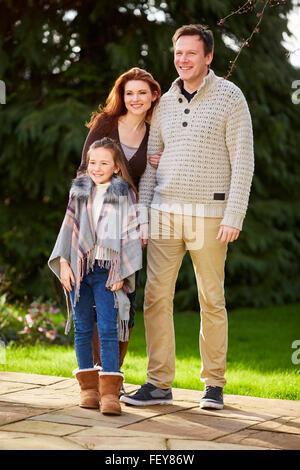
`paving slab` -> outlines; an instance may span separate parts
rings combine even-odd
[[[32,374],[20,373],[12,372],[0,371],[0,378],[1,382],[5,381],[9,381],[27,384],[46,385],[54,384],[65,380],[67,379],[63,377]]]
[[[19,404],[10,403],[4,402],[0,402],[0,426],[5,425],[9,423],[18,421],[22,420],[38,415],[45,412],[45,409],[32,406],[27,406]],[[51,412],[51,409],[47,410]]]
[[[111,423],[112,427],[116,424],[119,428],[120,427],[133,422],[148,418],[154,415],[149,412],[144,414],[140,413],[127,413],[125,409],[121,416],[117,417],[117,421],[115,416],[104,415],[99,412],[101,411],[94,409],[89,409],[81,408],[78,406],[73,406],[71,407],[37,417],[33,418],[35,420],[55,420],[58,416],[62,423],[63,420],[66,423],[70,422],[72,423],[76,423],[76,421],[81,424],[83,423],[87,426],[92,426],[101,425],[107,423]]]
[[[56,408],[78,404],[78,383],[73,379],[65,379],[49,385],[39,386],[32,388],[10,393],[7,393],[1,396],[1,400],[9,402],[26,404],[30,405],[33,403],[37,406],[41,407],[44,406],[48,408],[51,407]],[[0,381],[1,379],[1,373],[0,375]]]
[[[141,431],[129,430],[122,428],[106,428],[101,425],[102,426],[98,425],[86,428],[83,428],[70,436],[72,437],[85,436],[89,436],[108,437],[106,438],[115,437],[119,438],[124,437],[132,438],[145,437],[153,438],[151,437],[157,437],[158,434],[147,431]],[[159,436],[165,439],[169,439],[173,437],[173,436],[167,434]]]
[[[290,433],[278,432],[260,431],[253,429],[248,429],[237,433],[225,436],[225,437],[217,439],[216,442],[221,443],[231,443],[237,445],[261,446],[260,447],[276,450],[274,449],[283,450],[300,450],[300,439],[299,435],[291,434]]]
[[[246,411],[251,411],[255,413],[259,413],[268,414],[274,416],[291,416],[300,417],[300,401],[272,399],[258,397],[254,397],[234,395],[225,395],[225,406],[236,406]]]
[[[85,445],[88,449],[95,450],[111,450],[115,451],[120,450],[167,450],[167,443],[165,439],[159,436],[152,437],[144,436],[139,436],[129,437],[125,436],[119,437],[112,436],[108,438],[109,437],[103,436],[96,435],[92,436],[69,436],[67,439],[71,442],[76,443],[80,445]]]
[[[225,450],[248,450],[246,451],[253,450],[266,450],[265,448],[256,446],[250,446],[233,444],[223,443],[221,448],[218,442],[211,441],[207,441],[180,439],[168,439],[168,449],[171,450],[214,450],[212,451],[220,450],[224,451]]]
[[[1,431],[9,431],[27,433],[52,435],[61,436],[69,435],[85,428],[81,426],[72,425],[66,424],[62,424],[54,422],[50,422],[36,421],[27,419],[6,425],[1,427]]]
[[[173,401],[185,401],[192,402],[198,405],[199,405],[200,400],[202,393],[197,390],[192,390],[176,388],[175,390],[173,387],[172,391],[173,397]]]
[[[85,447],[77,444],[64,438],[55,436],[48,435],[42,436],[34,434],[14,432],[2,432],[0,427],[0,450],[84,450]]]
[[[202,409],[198,406],[187,410],[188,413],[199,414],[210,416],[223,417],[221,418],[238,419],[247,420],[251,421],[264,422],[267,420],[272,420],[278,416],[270,413],[271,412],[266,412],[256,411],[252,409],[245,409],[240,405],[232,406],[226,405],[222,410],[210,409]]]
[[[300,438],[300,418],[290,417],[280,417],[282,418],[277,418],[271,421],[267,421],[258,424],[252,427],[252,429],[270,431],[274,431],[293,434],[297,434]]]
[[[117,418],[115,416],[103,415],[98,410],[92,409],[85,409],[78,406],[74,406],[50,413],[46,413],[32,418],[32,420],[45,421],[51,422],[56,421],[61,423],[82,425],[87,426],[95,426],[99,425],[115,427],[123,427],[131,423],[142,422],[156,416],[164,415],[182,410],[181,407],[168,406],[138,407],[129,407],[121,403],[122,415]]]
[[[119,427],[118,418],[114,421],[106,420],[100,420],[101,416],[99,411],[96,413],[93,409],[94,414],[94,418],[90,417],[84,417],[72,416],[65,413],[63,409],[59,412],[42,414],[38,416],[29,419],[36,421],[42,421],[46,422],[51,423],[51,422],[64,424],[75,425],[84,427],[89,427],[98,426],[100,421],[101,426],[110,428]],[[89,409],[85,411],[90,411]]]
[[[1,381],[0,384],[0,397],[7,394],[18,391],[32,389],[36,387],[35,385],[23,383],[19,383],[14,381]]]
[[[231,419],[226,419],[213,416],[197,415],[186,412],[179,412],[170,414],[148,419],[147,424],[151,431],[160,434],[169,434],[175,436],[187,436],[203,440],[212,440],[226,434],[233,433],[246,428],[255,423],[255,421]],[[132,430],[143,430],[145,425],[143,421],[126,426],[125,429]]]
[[[122,404],[122,416],[105,416],[98,411],[78,407],[79,387],[76,379],[70,378],[6,372],[0,372],[0,449],[16,449],[115,450],[253,450],[284,449],[289,450],[300,449],[300,403],[295,401],[228,395],[224,396],[225,406],[223,410],[205,410],[198,408],[202,392],[195,390],[173,389],[174,400],[172,405],[144,407],[133,407]],[[125,389],[128,394],[137,389],[137,385],[125,383]]]

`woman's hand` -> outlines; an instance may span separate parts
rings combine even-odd
[[[142,248],[144,248],[148,243],[148,223],[145,223],[140,225],[140,239]]]
[[[110,285],[110,290],[113,292],[118,290],[122,288],[124,284],[124,280],[120,280],[122,281],[119,281],[115,283],[111,286]]]
[[[60,264],[60,280],[65,289],[69,292],[73,291],[72,290],[72,283],[74,286],[75,282],[75,278],[72,270],[68,262],[66,261],[61,261]]]
[[[159,163],[162,153],[163,152],[161,152],[154,155],[148,156],[148,160],[150,165],[154,168],[158,168]]]

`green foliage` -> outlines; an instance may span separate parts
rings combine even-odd
[[[113,2],[106,0],[100,2],[76,0],[22,1],[0,0],[0,79],[6,83],[6,105],[0,105],[0,174],[1,188],[0,211],[0,273],[6,280],[5,288],[11,297],[55,296],[61,302],[56,285],[46,264],[63,217],[70,183],[75,175],[87,130],[84,125],[93,110],[103,104],[116,77],[127,69],[136,65],[148,69],[160,83],[164,93],[176,75],[172,57],[171,38],[176,28],[183,24],[199,22],[209,25],[215,33],[215,51],[213,68],[217,75],[225,76],[235,53],[224,41],[224,34],[237,43],[250,35],[257,21],[255,12],[233,16],[219,28],[218,21],[239,6],[236,0],[194,1],[169,0],[165,2],[140,0]],[[227,302],[230,306],[245,305],[263,305],[300,300],[300,280],[298,264],[300,245],[299,175],[300,119],[298,107],[291,101],[292,83],[299,75],[289,63],[282,45],[282,33],[287,30],[287,15],[293,4],[288,0],[285,5],[266,9],[259,33],[243,51],[239,58],[231,79],[244,91],[253,119],[256,165],[249,208],[240,239],[229,247],[226,277]],[[186,256],[178,279],[175,308],[198,309],[197,293],[190,258]],[[142,288],[137,297],[140,307],[142,303]]]

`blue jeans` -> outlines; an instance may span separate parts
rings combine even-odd
[[[136,271],[135,276],[135,289],[132,293],[128,293],[127,295],[129,299],[130,303],[129,322],[128,326],[129,328],[133,328],[134,324],[134,320],[136,309],[136,291],[140,284],[140,271]],[[94,308],[94,320],[96,324],[97,322],[97,315],[95,307]]]
[[[108,270],[104,268],[100,268],[96,260],[94,270],[85,275],[82,280],[80,286],[80,297],[75,306],[73,305],[74,301],[74,288],[70,294],[74,316],[75,340],[75,351],[79,369],[94,368],[93,360],[92,341],[94,326],[94,317],[93,306],[96,305],[98,331],[101,344],[101,359],[102,367],[104,372],[119,372],[119,350],[117,320],[117,310],[114,306],[114,296],[112,292],[105,287],[108,275]]]

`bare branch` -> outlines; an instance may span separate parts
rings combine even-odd
[[[258,1],[248,0],[240,7],[235,11],[232,12],[225,17],[221,19],[216,25],[221,26],[225,23],[225,21],[234,15],[247,13],[250,11],[256,10],[258,3],[263,3],[264,1],[264,6],[260,12],[256,13],[256,17],[259,18],[257,23],[248,38],[243,40],[243,42],[239,49],[237,54],[234,59],[235,60],[230,61],[230,67],[225,77],[223,78],[227,79],[230,75],[231,76],[234,69],[237,61],[244,47],[248,47],[250,42],[255,34],[259,33],[259,27],[264,15],[267,6],[272,7],[287,3],[286,0],[262,0]]]

